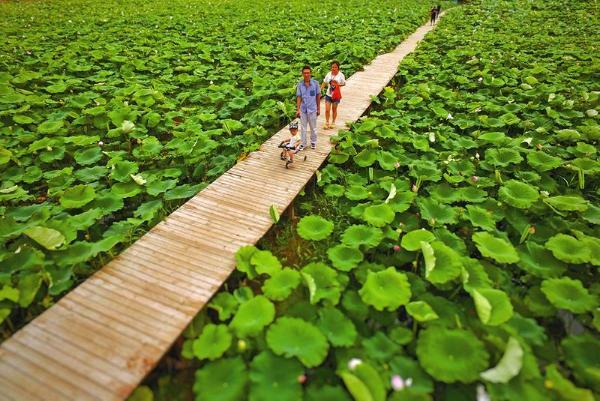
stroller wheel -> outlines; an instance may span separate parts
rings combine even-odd
[[[307,155],[305,155],[303,159],[305,162],[307,159]]]

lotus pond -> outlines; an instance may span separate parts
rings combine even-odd
[[[323,77],[330,60],[338,58],[348,76],[378,54],[390,49],[425,21],[430,1],[346,1],[343,8],[333,1],[263,1],[259,7],[253,1],[104,1],[61,0],[48,2],[3,2],[0,6],[0,180],[0,338],[5,338],[100,266],[252,150],[283,125],[295,111],[294,90],[302,64],[314,64],[316,77]],[[305,19],[296,16],[325,8],[331,10]],[[329,41],[331,30],[336,31],[341,39]]]
[[[600,392],[600,323],[598,270],[600,251],[600,166],[597,153],[600,138],[598,85],[600,28],[596,5],[585,1],[481,1],[452,9],[414,54],[407,58],[368,116],[334,138],[336,148],[305,194],[256,247],[243,247],[237,254],[237,271],[184,333],[184,337],[150,379],[134,396],[140,399],[195,399],[199,401],[270,400],[347,401],[464,400],[593,401]]]

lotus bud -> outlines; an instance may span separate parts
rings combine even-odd
[[[408,378],[405,380],[399,375],[393,375],[391,379],[391,385],[395,392],[396,391],[400,391],[412,385],[412,378]]]
[[[394,166],[396,167],[394,168],[399,168],[400,167],[400,163],[398,162],[396,162]]]
[[[482,82],[483,81],[483,77],[479,77],[478,80],[478,82]]]
[[[429,141],[432,143],[434,143],[436,139],[435,134],[434,132],[429,132],[428,137]]]
[[[414,192],[417,192],[419,188],[418,187],[416,184],[413,184],[411,189],[413,193]]]
[[[303,384],[307,381],[307,376],[304,374],[302,374],[297,377],[297,379],[298,383]]]
[[[530,226],[528,230],[529,234],[535,234],[536,231],[535,226]]]
[[[475,156],[478,161],[480,159],[480,155],[477,151],[475,155]]]
[[[479,178],[479,177],[474,175],[472,176],[471,177],[471,181],[474,183],[478,182]]]
[[[361,364],[362,364],[362,360],[358,358],[352,358],[348,363],[348,368],[351,370],[353,370]]]
[[[594,109],[590,109],[586,111],[586,115],[591,118],[592,117],[594,117],[598,115],[598,111]]]
[[[212,85],[213,85],[213,80],[210,80],[209,84]]]
[[[98,146],[103,146],[104,144],[104,142],[102,141],[98,141]]]
[[[237,347],[237,348],[239,352],[243,352],[247,349],[247,345],[246,341],[242,340],[238,340]]]
[[[449,120],[453,119],[453,115],[452,117],[451,113],[448,113],[447,117],[445,117]]]
[[[127,101],[125,101],[123,102],[125,106],[128,106],[129,104],[129,102]]]
[[[400,245],[397,245],[397,244],[393,246],[393,250],[397,252],[401,250],[401,249]]]
[[[549,192],[544,190],[542,191],[540,191],[540,192],[542,196],[547,197],[549,196]]]
[[[122,132],[126,134],[131,132],[135,128],[135,124],[132,122],[128,120],[124,120],[121,127]]]
[[[543,145],[541,144],[537,144],[536,147],[539,151],[540,150],[543,148]]]

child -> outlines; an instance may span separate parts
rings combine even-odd
[[[287,159],[286,167],[294,161],[294,155],[298,150],[300,143],[300,137],[296,134],[298,134],[298,121],[292,121],[288,127],[291,137],[287,140],[283,141],[280,145],[283,149],[281,156],[282,161]]]

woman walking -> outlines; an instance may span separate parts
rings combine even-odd
[[[325,115],[326,121],[324,129],[334,129],[337,116],[337,109],[341,99],[341,91],[340,87],[345,85],[346,82],[344,74],[340,70],[340,65],[338,61],[333,61],[331,64],[331,69],[325,77],[321,86],[321,91],[327,85],[327,91],[325,97]],[[330,125],[330,114],[332,118],[332,122]]]

